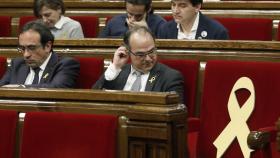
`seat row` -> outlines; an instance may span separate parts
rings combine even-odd
[[[229,31],[229,35],[231,40],[252,40],[269,41],[273,40],[273,20],[266,18],[231,18],[222,17],[218,18],[214,18],[225,26]],[[99,18],[96,16],[69,16],[72,18],[80,22],[81,24],[86,38],[94,38],[98,36],[99,31]],[[0,37],[7,37],[11,36],[11,16],[0,16],[0,21],[3,25],[0,26]],[[18,32],[26,22],[36,19],[32,16],[23,16],[19,18]],[[171,20],[173,16],[165,16],[164,18],[167,20]],[[277,34],[277,39],[280,39],[280,33]],[[112,17],[108,16],[106,22]],[[280,25],[277,26],[280,27]]]
[[[280,63],[274,62],[231,61],[215,60],[211,60],[207,61],[205,68],[202,95],[199,115],[195,115],[195,103],[196,97],[199,62],[195,60],[169,59],[165,59],[160,61],[178,70],[183,74],[185,83],[185,94],[186,104],[188,108],[188,122],[187,120],[188,131],[187,135],[188,149],[191,158],[196,157],[216,157],[218,151],[226,158],[242,157],[251,152],[248,147],[247,142],[247,136],[252,131],[262,129],[265,127],[275,127],[275,123],[280,115],[280,106],[277,106],[280,90],[279,76]],[[92,71],[97,69],[96,65],[92,66],[81,67],[81,70],[90,68],[87,74],[98,75]],[[255,157],[263,157],[267,156],[267,152],[259,152],[255,151],[251,153]],[[273,157],[280,156],[276,149],[276,145],[272,143],[271,150]],[[83,76],[84,80],[91,80],[89,77]],[[98,67],[101,69],[100,72],[103,71],[103,67]],[[93,64],[94,60],[87,63]],[[88,57],[87,61],[91,60]],[[227,137],[220,136],[227,135]],[[81,60],[81,65],[83,61]]]

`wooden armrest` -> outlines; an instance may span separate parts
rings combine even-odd
[[[266,131],[254,131],[250,132],[250,133],[247,138],[247,141],[249,148],[256,150],[258,149],[262,149],[266,147],[270,142],[270,132]]]

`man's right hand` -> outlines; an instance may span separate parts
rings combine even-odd
[[[113,64],[117,69],[121,69],[127,62],[129,58],[128,51],[125,46],[121,46],[115,51],[113,60]]]

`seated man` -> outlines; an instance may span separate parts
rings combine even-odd
[[[153,14],[153,11],[151,7],[152,0],[125,0],[126,10],[127,14],[124,14],[116,16],[109,20],[102,32],[100,33],[99,37],[102,38],[112,37],[115,38],[123,37],[126,32],[131,28],[135,26],[145,26],[147,27],[156,35],[159,28],[165,21],[161,16]]]
[[[145,27],[134,27],[125,34],[124,38],[124,42],[125,46],[121,46],[115,51],[113,61],[105,72],[103,76],[97,81],[93,88],[98,89],[111,89],[116,90],[149,91],[165,92],[174,91],[178,93],[181,98],[181,102],[183,102],[183,78],[181,73],[167,66],[157,62],[157,56],[155,44],[155,39],[151,31]],[[131,64],[127,64],[130,56]]]
[[[228,31],[221,24],[214,20],[207,17],[200,12],[200,9],[202,4],[202,0],[171,0],[171,7],[173,18],[174,19],[162,25],[158,32],[157,38],[168,39],[186,39],[190,40],[199,39],[206,39],[225,40],[229,39]]]
[[[3,77],[0,81],[0,86],[9,87],[33,87],[56,88],[67,88],[74,87],[79,74],[80,66],[78,62],[71,58],[59,58],[57,54],[53,52],[52,48],[54,40],[54,37],[48,28],[44,24],[37,22],[31,21],[25,25],[19,35],[18,46],[18,52],[23,54],[23,58],[17,58],[11,61],[11,65]]]

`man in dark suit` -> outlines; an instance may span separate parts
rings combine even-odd
[[[119,47],[116,51],[114,55],[113,61],[103,75],[92,88],[99,89],[128,90],[139,91],[150,91],[165,92],[169,92],[173,91],[178,93],[181,98],[182,103],[183,101],[183,79],[182,74],[177,71],[167,66],[157,62],[157,56],[155,44],[155,39],[151,31],[145,27],[135,27],[127,32],[124,37],[124,46]],[[130,56],[131,64],[127,64]],[[135,86],[138,79],[141,81]]]
[[[11,61],[11,65],[3,77],[0,82],[0,86],[7,87],[26,87],[63,88],[67,88],[74,87],[79,74],[80,66],[78,62],[71,58],[59,58],[57,54],[52,51],[54,37],[46,26],[38,22],[33,21],[26,24],[19,35],[18,46],[18,51],[23,54],[23,58],[17,58]]]
[[[159,28],[165,21],[161,16],[154,14],[153,15],[153,10],[151,6],[152,0],[125,0],[126,10],[127,13],[116,16],[109,20],[108,22],[102,31],[99,35],[100,38],[118,38],[123,37],[126,32],[131,28],[135,26],[143,26],[147,27],[156,35]]]
[[[157,37],[163,39],[186,39],[190,40],[199,39],[228,40],[229,38],[228,32],[226,28],[218,22],[202,14],[200,10],[202,4],[202,0],[171,0],[171,7],[173,19],[166,23],[161,26],[158,32]]]

